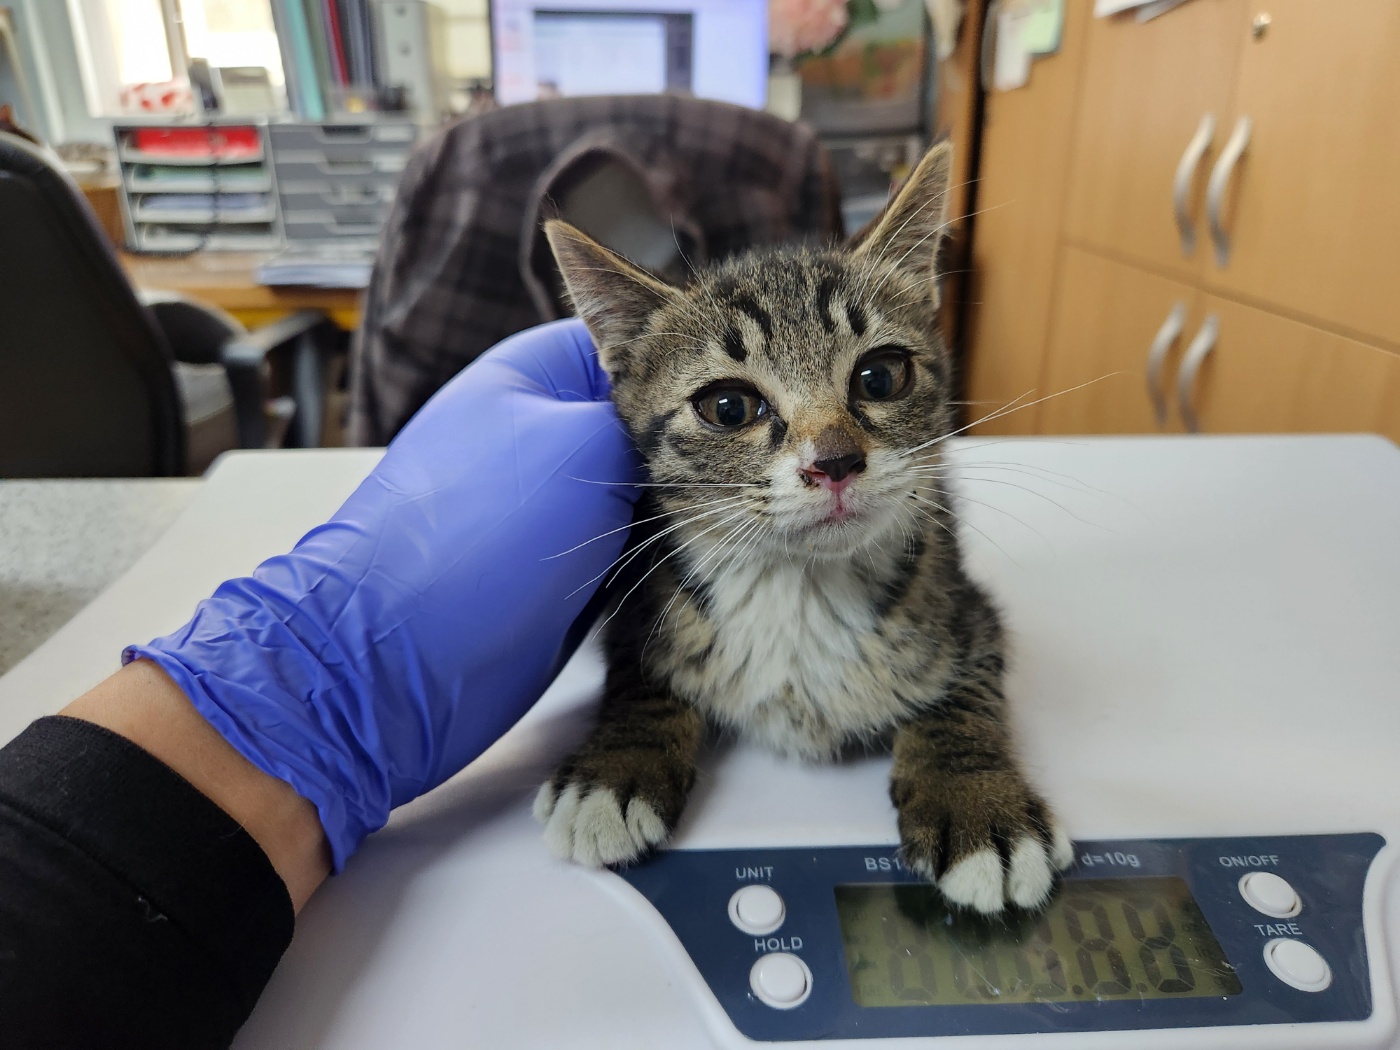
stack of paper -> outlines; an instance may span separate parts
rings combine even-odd
[[[1186,2],[1186,0],[1095,0],[1094,13],[1096,17],[1104,17],[1125,11],[1136,9],[1136,17],[1138,22],[1146,22]]]
[[[259,266],[255,275],[260,284],[270,286],[294,285],[333,288],[363,289],[368,286],[373,266],[375,248],[371,245],[339,246],[340,245],[295,247],[280,253]]]

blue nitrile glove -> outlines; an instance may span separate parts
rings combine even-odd
[[[223,583],[182,629],[123,655],[154,660],[175,680],[206,719],[251,763],[290,784],[317,807],[338,872],[368,834],[385,824],[390,810],[443,782],[489,746],[538,699],[568,654],[572,627],[597,587],[597,579],[623,549],[641,463],[608,398],[608,382],[583,324],[564,320],[530,330],[504,341],[447,385],[405,426],[380,463],[328,523],[311,530],[289,554],[266,560],[252,576]]]

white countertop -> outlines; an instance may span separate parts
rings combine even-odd
[[[940,1047],[1118,1047],[1396,1047],[1396,993],[1389,966],[1400,942],[1400,450],[1379,437],[1261,438],[971,439],[958,443],[969,567],[997,595],[1015,642],[1007,687],[1026,764],[1076,838],[1262,835],[1374,830],[1388,838],[1367,887],[1365,911],[1376,1007],[1371,1020],[1328,1028],[1277,1024],[1212,1030],[1185,1042],[1181,1030],[945,1042]],[[656,914],[615,875],[582,870],[549,857],[528,809],[534,788],[585,729],[601,678],[596,651],[584,649],[522,723],[447,785],[402,808],[302,913],[292,945],[236,1045],[242,1050],[501,1047],[695,1050],[745,1046]],[[176,628],[212,587],[286,547],[329,514],[375,462],[375,452],[350,450],[227,456],[154,550],[0,682],[0,741],[108,674],[124,644]],[[894,828],[878,759],[821,769],[783,764],[760,754],[731,752],[708,761],[679,834],[679,845],[708,847],[893,841]]]

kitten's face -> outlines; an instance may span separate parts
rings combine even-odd
[[[554,223],[549,232],[572,296],[592,333],[614,387],[614,401],[646,458],[665,526],[677,523],[677,542],[692,542],[692,555],[715,549],[715,558],[782,551],[798,556],[845,556],[898,534],[919,519],[939,438],[951,427],[948,365],[935,325],[936,302],[932,265],[943,217],[949,151],[944,147],[931,152],[869,235],[851,250],[758,252],[703,273],[684,291],[661,285],[570,228]]]

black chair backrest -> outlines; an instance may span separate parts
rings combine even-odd
[[[0,134],[0,477],[160,476],[181,474],[185,459],[183,416],[167,346],[147,311],[141,306],[81,193],[38,149],[12,136]]]

